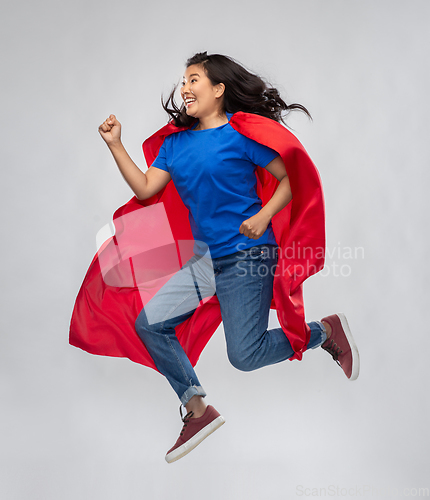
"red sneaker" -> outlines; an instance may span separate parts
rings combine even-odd
[[[359,374],[359,355],[357,347],[353,338],[346,318],[343,313],[339,313],[323,318],[321,321],[327,322],[330,326],[332,330],[331,336],[321,345],[322,348],[331,354],[333,358],[342,369],[351,381],[356,379]]]
[[[208,405],[203,416],[196,418],[191,418],[194,412],[189,412],[182,419],[184,423],[182,430],[178,439],[175,444],[167,453],[165,458],[168,463],[171,463],[183,457],[191,451],[207,437],[222,425],[225,423],[225,419],[210,405]],[[181,408],[180,406],[180,412],[182,418]]]

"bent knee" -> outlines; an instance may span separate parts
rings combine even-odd
[[[253,358],[248,356],[248,357],[237,355],[228,354],[228,356],[229,360],[232,365],[232,366],[241,371],[248,372],[252,371],[258,368],[253,361]]]

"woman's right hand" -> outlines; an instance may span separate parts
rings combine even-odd
[[[98,130],[101,136],[108,146],[121,142],[121,123],[117,120],[115,115],[111,114],[99,127]]]
[[[125,149],[121,142],[121,125],[114,115],[110,115],[100,126],[98,130],[101,136],[109,148],[122,175],[133,191],[138,199],[143,200],[147,199],[158,193],[162,189],[170,182],[171,178],[170,174],[166,171],[150,166],[146,173],[142,172],[132,160]]]

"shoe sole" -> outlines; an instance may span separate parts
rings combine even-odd
[[[352,371],[351,375],[349,379],[350,381],[356,380],[359,374],[360,362],[358,349],[355,342],[348,324],[345,314],[341,313],[336,313],[339,318],[343,329],[348,341],[351,348],[352,360]]]
[[[197,433],[190,439],[185,443],[167,455],[166,455],[165,459],[167,463],[171,463],[176,461],[183,457],[193,450],[197,446],[207,437],[220,427],[226,422],[223,416],[219,416],[206,426]]]

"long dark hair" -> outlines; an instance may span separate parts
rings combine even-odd
[[[214,86],[223,82],[225,86],[224,97],[224,111],[230,113],[241,111],[255,114],[270,118],[278,122],[284,122],[284,115],[293,110],[300,110],[312,118],[308,110],[302,105],[295,103],[289,105],[281,98],[277,89],[271,86],[258,76],[250,72],[230,57],[218,54],[208,55],[206,52],[196,54],[187,60],[186,67],[196,64],[202,65],[206,75]],[[172,119],[177,127],[184,126],[190,126],[196,119],[187,115],[183,102],[179,108],[174,99],[177,86],[172,90],[168,99],[164,102],[162,97],[162,106]]]

